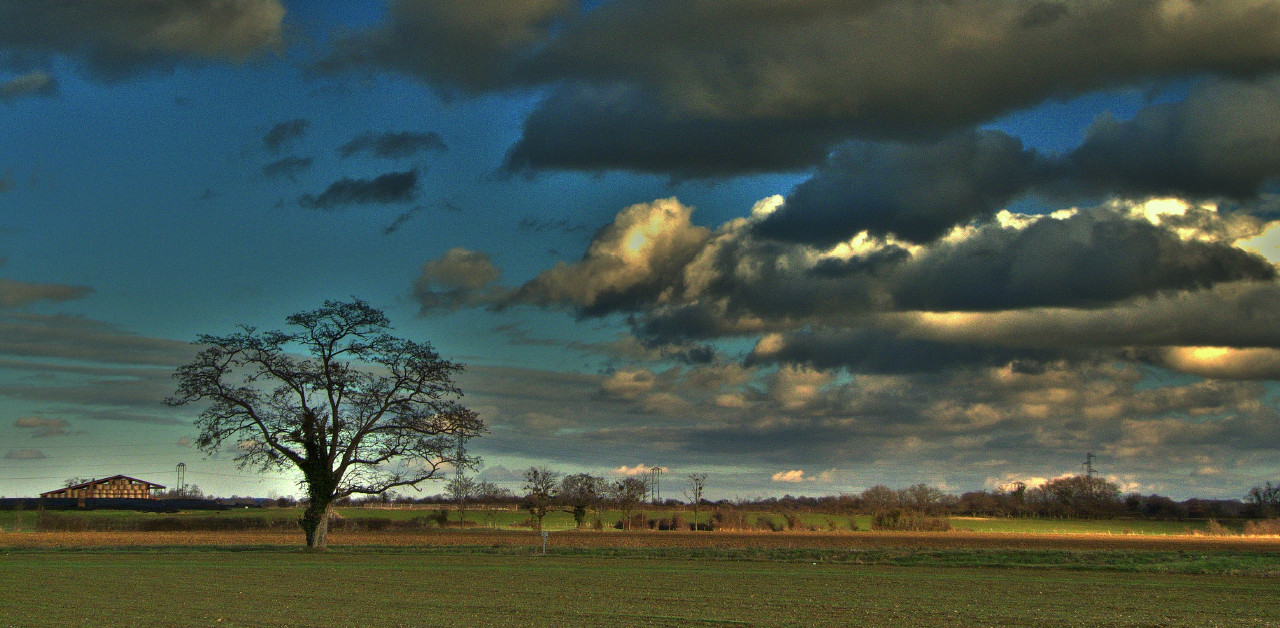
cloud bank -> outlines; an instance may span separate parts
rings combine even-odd
[[[53,3],[34,3],[21,0],[0,1],[0,67],[24,67],[36,64],[46,65],[55,55],[71,59],[82,65],[92,76],[104,80],[120,80],[147,70],[168,69],[178,65],[212,60],[242,62],[271,50],[278,50],[283,44],[282,22],[286,9],[276,0],[184,0],[177,2],[151,2],[147,0],[70,0]]]
[[[510,171],[537,169],[627,170],[696,176],[802,169],[818,161],[836,144],[849,138],[911,140],[943,136],[1050,99],[1186,76],[1256,77],[1274,71],[1280,61],[1280,8],[1266,0],[1032,2],[1021,0],[975,3],[926,0],[833,3],[801,0],[783,3],[758,0],[616,1],[586,9],[564,0],[523,3],[516,9],[453,1],[401,0],[392,3],[384,23],[341,39],[319,67],[329,71],[360,69],[403,73],[444,90],[472,94],[551,86],[552,94],[527,118],[522,138],[512,149],[505,166]]]

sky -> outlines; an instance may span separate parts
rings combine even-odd
[[[484,461],[477,476],[516,490],[529,465],[616,478],[662,467],[662,495],[679,498],[690,473],[705,473],[711,499],[847,493],[925,483],[956,494],[1079,473],[1084,460],[1128,493],[1235,499],[1280,473],[1280,278],[1280,3],[1275,0],[847,0],[415,0],[327,2],[272,0],[0,0],[0,496],[32,496],[73,479],[123,474],[172,486],[181,462],[186,480],[215,495],[299,495],[296,474],[237,469],[230,453],[195,449],[197,408],[166,408],[174,368],[194,357],[196,335],[282,327],[287,315],[356,296],[387,312],[397,332],[468,366],[457,382],[490,431],[469,445]]]

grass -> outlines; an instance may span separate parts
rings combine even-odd
[[[400,626],[463,622],[486,625],[564,626],[725,625],[782,626],[908,625],[1262,626],[1280,624],[1280,606],[1257,603],[1274,594],[1277,580],[1236,562],[1250,557],[1219,555],[1231,577],[1194,572],[1195,556],[1136,556],[1134,552],[1109,553],[880,551],[861,553],[858,561],[796,550],[718,555],[692,550],[653,551],[555,550],[546,557],[520,547],[340,547],[324,553],[265,547],[207,548],[173,546],[153,549],[0,550],[0,609],[0,625],[263,626]],[[1133,573],[1142,560],[1185,567]]]

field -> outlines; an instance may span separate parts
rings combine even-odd
[[[1207,522],[1203,520],[1175,521],[1118,519],[1094,520],[952,517],[951,522],[954,528],[961,531],[1045,534],[1115,534],[1180,535],[1204,530]],[[59,516],[82,518],[93,523],[92,528],[136,529],[139,522],[209,518],[261,520],[265,524],[293,530],[301,508],[255,508],[223,511],[193,511],[170,514],[104,510],[81,512],[57,512]],[[338,508],[337,513],[357,527],[363,522],[382,521],[392,525],[423,522],[438,511],[434,509]],[[826,531],[870,530],[870,515],[837,515],[818,513],[800,513],[792,516],[804,529]],[[511,509],[474,510],[466,513],[466,523],[473,528],[529,529],[527,512]],[[0,511],[0,530],[34,530],[37,513],[30,511]],[[779,512],[747,511],[740,513],[747,526],[756,527],[766,522],[777,529],[786,529],[787,519]],[[574,520],[565,512],[553,512],[544,519],[544,528],[555,531],[574,529]],[[678,512],[686,521],[692,521],[692,512],[648,508],[644,513],[647,518],[670,518]],[[605,511],[599,515],[605,528],[611,528],[623,517],[619,511]],[[448,516],[452,526],[458,523],[458,513],[450,511]],[[702,522],[710,521],[710,513],[702,512],[700,518]]]
[[[306,552],[296,527],[235,531],[174,531],[0,532],[0,626],[126,625],[131,626],[415,626],[459,622],[481,625],[566,626],[829,626],[862,625],[959,626],[1266,626],[1280,624],[1280,607],[1266,603],[1280,584],[1280,538],[1125,532],[1094,521],[1092,533],[1027,533],[1007,521],[971,520],[989,530],[932,533],[825,531],[807,531],[759,532],[551,531],[545,556],[539,535],[519,527],[369,530],[356,525],[331,533],[329,552]],[[130,514],[84,513],[126,524]],[[257,511],[254,516],[282,516],[286,511]]]

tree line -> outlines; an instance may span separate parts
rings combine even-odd
[[[999,489],[971,491],[956,495],[923,483],[896,489],[880,484],[859,492],[822,496],[785,496],[753,499],[707,500],[707,474],[689,474],[684,480],[683,499],[650,500],[651,486],[646,476],[610,480],[586,473],[564,474],[540,465],[523,471],[524,483],[521,494],[460,475],[449,481],[443,493],[416,499],[401,495],[370,498],[366,501],[453,505],[464,510],[470,505],[504,505],[529,511],[535,529],[550,512],[570,513],[578,527],[585,527],[590,514],[606,508],[621,511],[623,527],[642,523],[636,516],[642,507],[678,508],[692,511],[690,526],[711,521],[702,512],[730,508],[785,512],[804,511],[854,515],[873,515],[903,511],[932,517],[967,516],[1101,519],[1120,517],[1156,519],[1261,518],[1280,516],[1280,484],[1252,487],[1243,501],[1194,498],[1180,501],[1157,494],[1123,494],[1118,484],[1091,474],[1057,478],[1035,487],[1016,482]]]

